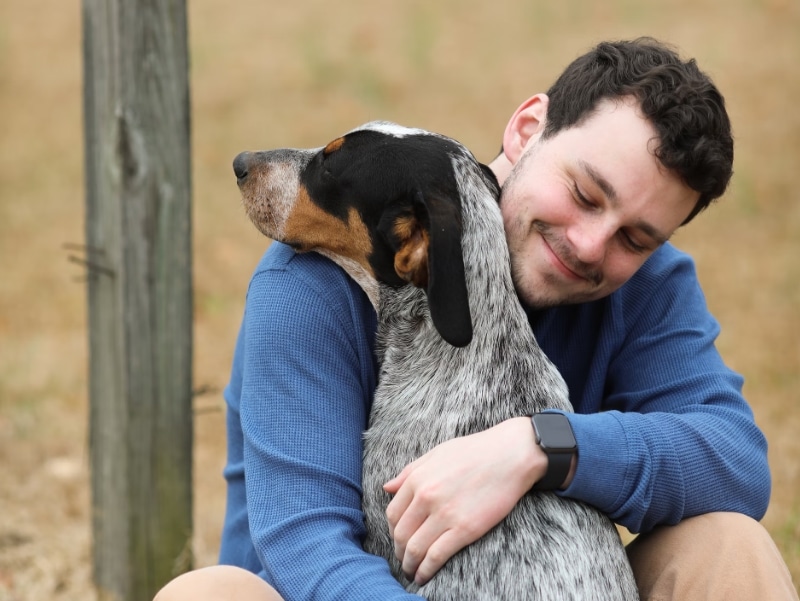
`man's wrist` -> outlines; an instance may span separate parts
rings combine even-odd
[[[522,494],[531,489],[538,480],[545,474],[547,467],[547,457],[535,441],[535,437],[531,435],[530,417],[515,417],[508,420],[501,425],[506,428],[506,438],[519,453],[512,461],[516,462],[515,473],[519,474],[519,484],[522,488]]]
[[[537,480],[533,487],[534,490],[563,490],[568,487],[574,476],[577,460],[577,444],[568,419],[563,413],[536,413],[531,418],[535,441],[541,452],[546,458],[546,467],[543,474]]]

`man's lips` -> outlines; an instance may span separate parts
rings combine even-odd
[[[603,279],[602,272],[589,268],[577,270],[569,266],[566,261],[562,259],[560,254],[555,250],[554,245],[549,241],[548,236],[542,232],[542,239],[545,245],[547,251],[551,256],[551,261],[558,270],[569,279],[577,281],[584,281],[596,287],[602,283]]]
[[[552,247],[546,237],[542,236],[542,238],[547,250],[551,256],[552,262],[558,270],[571,279],[580,280],[586,280],[589,279],[569,268]]]
[[[575,264],[571,266],[569,262],[562,258],[562,256],[571,256],[565,245],[560,243],[560,239],[552,234],[551,229],[548,225],[535,219],[531,228],[538,233],[545,247],[545,252],[550,256],[550,261],[557,270],[568,279],[574,281],[585,281],[596,287],[600,286],[603,280],[603,275],[601,270],[593,268],[585,263],[582,268]]]

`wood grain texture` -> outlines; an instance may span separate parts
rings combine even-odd
[[[92,262],[101,268],[90,272],[88,291],[90,370],[90,443],[94,577],[102,599],[148,599],[168,580],[191,565],[192,504],[192,408],[191,404],[192,348],[191,204],[189,64],[185,0],[83,0],[84,100],[87,246],[93,249]]]

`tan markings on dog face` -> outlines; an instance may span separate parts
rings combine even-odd
[[[345,138],[343,137],[339,137],[328,144],[323,150],[323,155],[328,155],[334,152],[340,148],[344,144]]]
[[[424,229],[415,217],[398,217],[394,225],[395,233],[401,241],[401,246],[395,256],[394,267],[398,276],[418,287],[426,287],[428,282],[428,260],[429,238],[428,232]]]
[[[297,200],[284,225],[282,239],[287,242],[305,251],[322,249],[355,261],[374,277],[368,258],[372,252],[372,243],[366,226],[355,208],[350,209],[346,223],[321,209],[311,201],[305,188],[301,186],[298,191]]]

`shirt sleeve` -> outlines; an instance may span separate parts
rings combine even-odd
[[[611,343],[598,345],[598,353],[608,355],[602,393],[602,405],[599,412],[568,415],[578,443],[579,456],[575,477],[564,495],[592,503],[633,532],[648,531],[660,524],[674,524],[686,517],[716,511],[740,512],[760,520],[767,508],[771,486],[765,437],[754,422],[753,413],[741,393],[743,378],[725,366],[714,344],[720,327],[708,311],[691,259],[685,256],[665,269],[654,270],[613,300],[606,327],[615,332]]]
[[[243,331],[240,406],[247,511],[253,546],[263,568],[262,575],[288,600],[420,599],[405,592],[390,574],[386,561],[361,550],[364,533],[361,499],[362,433],[366,423],[374,385],[365,374],[372,369],[372,358],[356,328],[364,326],[354,319],[343,273],[337,282],[314,285],[285,269],[256,274],[249,289]]]

